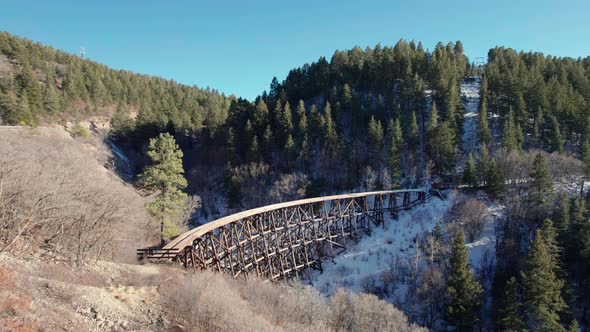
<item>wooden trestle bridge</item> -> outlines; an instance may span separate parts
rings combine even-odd
[[[186,268],[215,270],[231,274],[234,278],[252,276],[273,281],[298,277],[302,274],[310,278],[310,269],[322,269],[322,260],[333,257],[345,249],[346,239],[356,239],[363,234],[370,234],[372,227],[384,225],[386,212],[396,217],[399,210],[409,209],[424,202],[435,194],[442,197],[438,190],[416,189],[402,189],[404,190],[382,191],[337,195],[286,202],[252,209],[225,217],[200,226],[180,235],[163,247],[154,247],[137,250],[140,259],[155,262],[174,262],[179,263]]]

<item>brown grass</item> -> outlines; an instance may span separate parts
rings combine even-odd
[[[172,321],[194,331],[274,331],[278,330],[293,331],[423,331],[419,327],[409,324],[405,315],[390,304],[373,295],[363,294],[357,295],[340,291],[329,300],[322,297],[314,288],[297,285],[278,285],[252,280],[247,282],[234,280],[218,274],[207,272],[184,274],[171,269],[162,274],[162,279],[159,283],[160,303]]]

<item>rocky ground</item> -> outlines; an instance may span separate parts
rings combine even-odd
[[[21,324],[24,329],[58,331],[128,331],[133,330],[156,331],[173,329],[159,304],[159,283],[163,281],[160,266],[119,264],[101,261],[82,267],[69,266],[62,263],[50,263],[35,259],[27,260],[17,259],[8,255],[0,255],[0,267],[4,281],[2,293],[11,293],[0,295],[0,305],[4,311],[0,316],[0,323],[4,323],[5,328],[17,323]]]

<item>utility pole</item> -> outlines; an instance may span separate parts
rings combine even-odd
[[[484,57],[476,57],[476,66],[483,66],[485,63]]]

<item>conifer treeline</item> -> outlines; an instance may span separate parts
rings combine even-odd
[[[227,144],[231,153],[230,162],[236,164],[261,160],[282,170],[296,168],[303,171],[329,190],[354,186],[359,183],[354,180],[364,176],[376,177],[376,187],[387,188],[399,185],[402,178],[411,177],[409,185],[423,175],[428,160],[432,161],[435,174],[446,176],[453,171],[463,115],[463,105],[460,99],[460,82],[473,68],[469,66],[461,42],[436,45],[433,52],[426,51],[421,44],[400,40],[394,47],[354,48],[348,51],[336,51],[329,62],[323,57],[311,64],[292,70],[283,82],[273,79],[269,90],[253,103],[241,100],[231,108],[227,129]],[[432,108],[438,118],[433,120],[428,118],[427,99],[432,92]]]
[[[562,58],[545,56],[541,53],[523,52],[518,53],[511,49],[499,47],[490,50],[482,84],[482,116],[489,115],[493,123],[487,123],[488,118],[480,120],[481,140],[490,142],[489,125],[499,125],[503,128],[500,140],[505,147],[512,150],[517,149],[539,148],[552,152],[562,152],[566,149],[572,152],[580,152],[580,147],[590,140],[590,58]]]
[[[114,70],[89,60],[85,60],[65,52],[20,38],[11,35],[0,31],[0,64],[13,69],[0,74],[0,116],[6,124],[38,124],[42,122],[51,122],[81,119],[97,115],[109,115],[114,107],[127,114],[132,110],[140,110],[136,122],[137,126],[148,126],[158,129],[169,127],[192,130],[204,126],[215,130],[225,122],[230,102],[228,98],[214,90],[204,90],[179,84],[172,81],[122,70]]]

